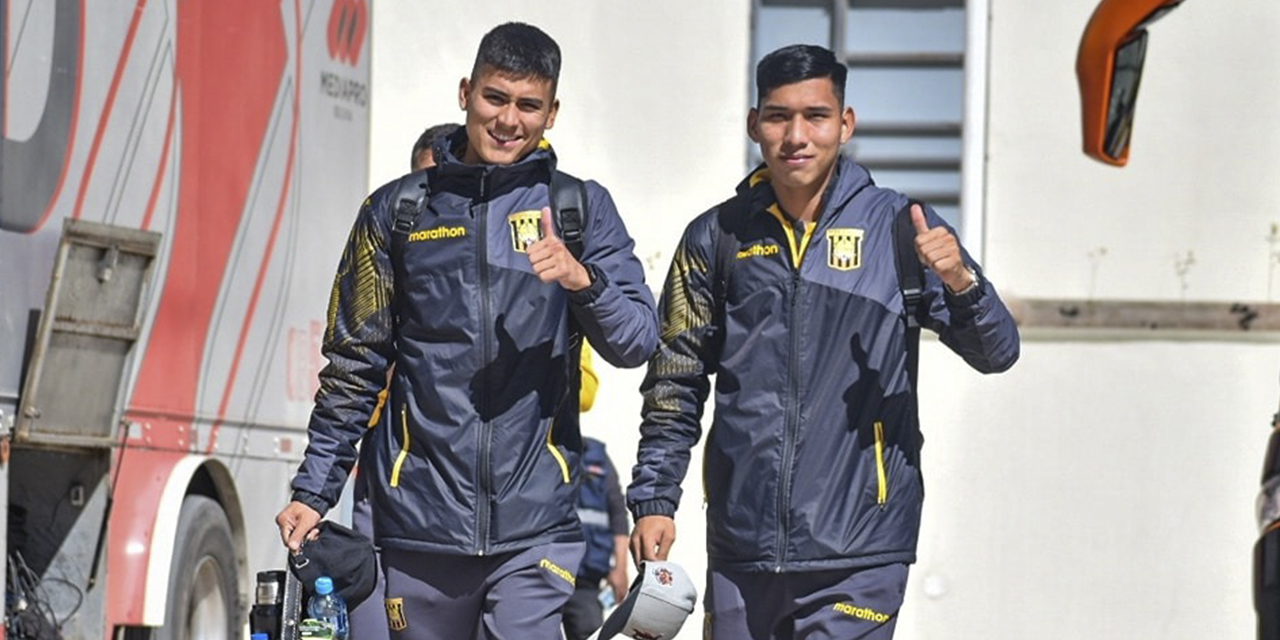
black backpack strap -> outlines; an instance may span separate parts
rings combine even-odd
[[[915,230],[911,215],[911,206],[921,202],[911,199],[896,215],[893,226],[895,255],[899,286],[903,295],[906,330],[907,365],[913,396],[917,388],[918,372],[919,345],[924,284],[924,269],[918,257],[915,244]]]
[[[417,227],[417,218],[426,205],[427,185],[425,172],[410,174],[400,180],[393,204],[393,211],[391,247],[393,261],[399,263],[407,237]]]
[[[403,252],[409,235],[416,229],[419,215],[426,208],[428,187],[425,171],[412,174],[401,179],[394,197],[390,244],[390,255],[397,282],[402,282],[404,271]],[[400,287],[397,286],[393,304],[399,305]]]
[[[550,185],[553,217],[562,240],[576,260],[581,260],[584,249],[584,235],[587,212],[587,197],[585,183],[578,178],[557,170],[552,173]]]
[[[739,194],[722,204],[719,209],[715,227],[715,235],[713,239],[714,259],[712,277],[712,290],[718,323],[723,320],[729,281],[739,248],[737,239],[731,230],[735,220],[743,219],[748,200],[744,194]]]
[[[585,182],[569,174],[556,170],[551,172],[550,187],[552,217],[561,239],[575,260],[581,261],[584,250],[585,221],[587,216],[587,196]],[[581,384],[581,373],[580,364],[583,339],[581,328],[574,316],[570,313],[569,330],[569,342],[572,353],[578,357],[566,358],[566,371],[570,382],[568,390],[576,393],[566,400],[576,404]],[[578,415],[576,409],[573,414]]]
[[[713,303],[713,326],[720,328],[718,339],[723,345],[723,333],[727,317],[726,308],[729,283],[736,261],[736,255],[739,250],[739,242],[733,231],[739,221],[745,220],[749,203],[748,193],[740,192],[719,206],[714,227],[712,246],[713,259],[708,276],[711,282]]]

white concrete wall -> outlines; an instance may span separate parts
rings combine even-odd
[[[927,502],[926,523],[901,634],[903,638],[1187,639],[1252,637],[1255,622],[1251,602],[1251,552],[1257,531],[1253,511],[1270,416],[1277,406],[1279,349],[1275,343],[1192,339],[1135,342],[1108,338],[1074,341],[1026,332],[1022,361],[1005,376],[978,379],[936,345],[924,355]],[[1280,128],[1272,121],[1280,103],[1280,52],[1274,43],[1280,5],[1262,0],[1191,1],[1152,26],[1129,166],[1118,170],[1087,159],[1081,152],[1079,101],[1074,64],[1079,38],[1097,0],[1050,3],[992,0],[985,265],[1006,296],[1260,301],[1268,298],[1269,225],[1280,221]],[[1173,259],[1190,251],[1195,255],[1184,293]],[[1090,255],[1105,247],[1094,281]]]
[[[1251,635],[1250,571],[1254,499],[1270,415],[1276,410],[1279,349],[1273,342],[1072,340],[1029,333],[1020,364],[1004,376],[980,377],[934,341],[926,342],[921,362],[927,494],[924,531],[897,637],[907,640],[966,639],[1242,638]],[[1268,298],[1268,230],[1280,213],[1280,129],[1271,122],[1280,105],[1280,51],[1271,37],[1280,25],[1280,6],[1269,0],[1190,1],[1152,28],[1130,165],[1120,170],[1099,165],[1080,154],[1079,105],[1074,73],[1076,47],[1095,0],[1052,3],[992,0],[984,263],[1004,295],[1254,301]],[[689,218],[727,195],[745,169],[743,125],[749,61],[749,2],[633,3],[440,0],[428,3],[382,1],[374,7],[371,188],[403,173],[412,141],[426,124],[461,119],[455,93],[484,31],[501,21],[517,19],[540,25],[561,43],[565,56],[559,121],[550,135],[567,170],[610,187],[658,286],[678,234]],[[620,468],[634,460],[640,371],[605,371],[597,408],[585,418],[587,432],[606,439]],[[699,579],[705,565],[696,452],[674,556]],[[1190,250],[1196,256],[1184,291],[1173,261]],[[698,638],[701,620],[695,617],[680,637]]]
[[[1280,282],[1267,292],[1269,226],[1280,221],[1280,130],[1273,115],[1280,111],[1280,49],[1273,40],[1280,23],[1280,4],[1266,0],[1228,0],[1186,3],[1152,26],[1139,97],[1129,166],[1118,170],[1087,158],[1081,153],[1080,110],[1074,67],[1079,38],[1096,0],[1070,0],[1045,6],[1013,0],[993,0],[991,36],[988,203],[988,267],[1002,271],[1004,288],[1025,295],[1084,297],[1091,293],[1089,252],[1105,246],[1108,254],[1099,265],[1095,297],[1179,299],[1181,291],[1173,256],[1195,252],[1185,297],[1197,300],[1260,300],[1280,294]]]

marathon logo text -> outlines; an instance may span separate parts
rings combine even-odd
[[[572,585],[576,585],[576,579],[574,575],[546,558],[542,558],[539,564],[540,567],[563,579]]]
[[[467,228],[460,226],[454,227],[440,227],[432,229],[421,230],[410,233],[407,239],[411,242],[461,238],[467,236]]]
[[[880,624],[888,621],[892,616],[875,611],[871,608],[861,607],[846,603],[838,603],[832,608],[837,612],[864,620],[871,621]]]
[[[736,257],[739,260],[757,257],[761,257],[778,255],[780,251],[779,245],[774,244],[757,244],[746,248],[737,252]]]
[[[321,71],[321,92],[331,98],[361,107],[366,107],[368,100],[368,85],[356,79],[343,76],[330,71]]]

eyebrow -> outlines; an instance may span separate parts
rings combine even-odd
[[[514,96],[498,88],[490,86],[481,87],[481,94],[487,97],[498,97],[505,100],[512,100],[519,103],[530,104],[539,108],[543,106],[544,102],[540,97],[532,96]]]
[[[787,106],[772,104],[766,104],[759,109],[760,113],[789,113],[793,112],[814,113],[823,113],[830,114],[836,111],[827,105],[815,105],[807,106],[797,109],[793,109]]]

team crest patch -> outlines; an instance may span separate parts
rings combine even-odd
[[[387,615],[388,625],[391,630],[396,631],[402,631],[408,628],[408,622],[406,617],[402,598],[387,598],[384,602]]]
[[[532,210],[515,213],[509,216],[508,220],[511,231],[514,251],[521,253],[527,253],[527,247],[541,239],[541,212]]]
[[[833,269],[844,271],[854,270],[861,266],[861,247],[865,230],[853,228],[844,228],[842,229],[831,229],[826,232],[828,248],[828,266]]]

